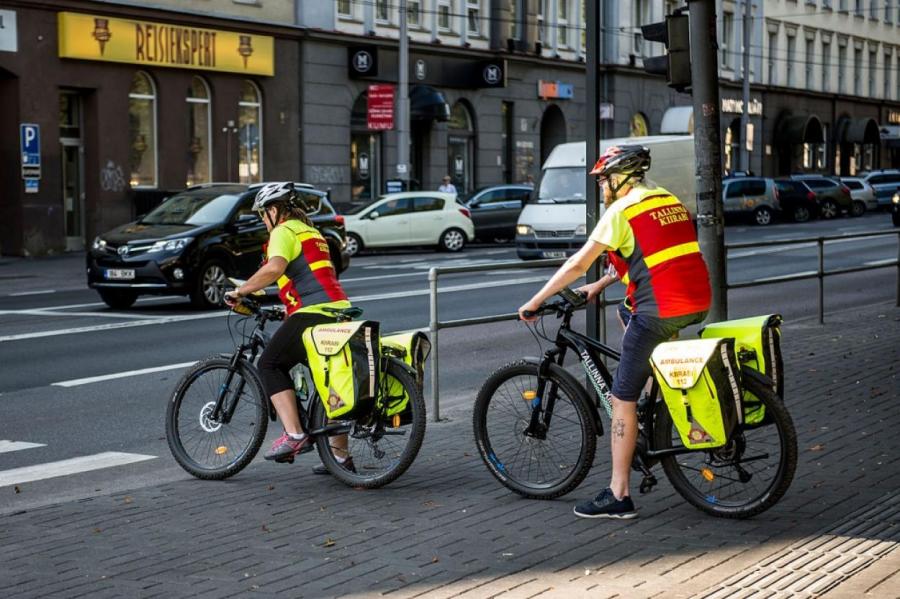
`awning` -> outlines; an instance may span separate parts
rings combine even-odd
[[[870,118],[861,118],[857,119],[843,118],[838,123],[836,134],[836,140],[840,143],[877,144],[880,142],[880,134],[878,125],[874,119]]]
[[[884,125],[879,128],[881,142],[887,147],[894,148],[900,148],[900,126],[892,125]]]
[[[776,139],[779,144],[799,144],[808,143],[819,144],[824,143],[823,131],[821,122],[817,116],[813,115],[808,115],[804,116],[792,116],[784,117],[776,128]]]
[[[675,106],[666,110],[663,116],[660,130],[660,134],[692,134],[694,129],[693,114],[693,106]]]
[[[433,120],[445,122],[449,120],[450,116],[450,108],[442,94],[437,90],[432,87],[424,85],[417,85],[412,87],[409,95],[410,103],[410,119],[420,121],[429,121]]]

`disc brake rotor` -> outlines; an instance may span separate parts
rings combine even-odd
[[[221,428],[222,424],[221,422],[211,419],[210,417],[215,407],[215,402],[209,402],[204,405],[200,412],[199,420],[201,428],[208,433],[212,433],[217,431]]]

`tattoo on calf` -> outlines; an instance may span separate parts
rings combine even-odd
[[[617,419],[613,425],[612,429],[615,436],[619,438],[624,438],[625,430],[625,424],[623,419]]]

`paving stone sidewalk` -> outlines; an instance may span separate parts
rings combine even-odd
[[[683,502],[664,478],[652,494],[637,497],[641,518],[624,522],[580,520],[571,515],[574,502],[597,491],[609,477],[606,438],[599,445],[594,470],[582,487],[561,500],[542,502],[521,499],[499,486],[482,465],[474,447],[468,410],[449,412],[447,421],[429,425],[425,445],[416,463],[399,481],[379,491],[357,491],[309,472],[316,459],[305,457],[290,467],[258,462],[227,482],[184,481],[47,507],[0,517],[0,595],[7,597],[231,597],[567,597],[809,597],[900,597],[900,503],[898,355],[900,351],[900,310],[887,304],[829,316],[827,325],[787,323],[784,332],[786,399],[799,433],[800,458],[796,477],[786,497],[766,514],[745,522],[709,518]]]

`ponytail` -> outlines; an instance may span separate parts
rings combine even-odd
[[[279,223],[284,221],[293,219],[298,220],[310,227],[314,226],[312,222],[304,211],[299,207],[289,203],[281,202],[277,205],[277,219]]]

